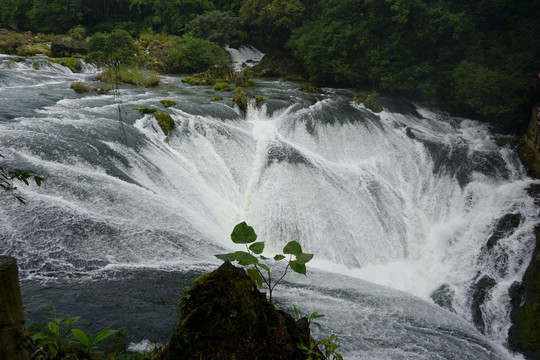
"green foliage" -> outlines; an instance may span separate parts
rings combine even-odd
[[[232,91],[231,84],[220,79],[217,79],[213,87],[214,90],[223,92],[226,91]]]
[[[272,302],[272,292],[277,285],[285,276],[289,268],[294,271],[301,274],[306,275],[306,269],[305,264],[313,258],[313,254],[303,253],[301,246],[297,241],[292,241],[286,244],[283,250],[284,254],[289,255],[286,268],[280,278],[276,281],[272,281],[272,273],[270,267],[263,262],[270,261],[265,256],[261,255],[264,250],[264,242],[256,242],[257,236],[253,228],[245,222],[236,225],[231,234],[231,240],[237,244],[244,244],[247,251],[237,251],[233,253],[214,255],[219,259],[226,261],[237,261],[240,265],[245,266],[253,265],[253,268],[248,268],[247,272],[250,277],[257,286],[261,287],[264,282],[269,290],[269,301]],[[278,254],[274,256],[274,261],[280,261],[287,258],[282,254]],[[261,270],[265,270],[266,276]]]
[[[169,100],[162,100],[159,102],[161,102],[163,106],[168,107],[169,107],[173,106],[177,104],[175,101]]]
[[[221,96],[217,96],[213,98],[212,97],[211,101],[218,101],[223,99],[223,97]]]
[[[2,189],[10,194],[17,200],[22,204],[26,204],[26,200],[20,193],[15,185],[14,181],[23,182],[26,186],[30,185],[29,180],[33,180],[37,186],[41,186],[41,184],[44,179],[33,171],[17,169],[13,169],[7,168],[0,164],[0,189]],[[2,154],[0,154],[0,158],[4,158]]]
[[[86,32],[85,28],[81,25],[80,24],[72,28],[68,31],[68,35],[74,39],[80,40],[84,40],[86,37]]]
[[[99,66],[115,67],[132,62],[136,56],[137,52],[137,49],[130,35],[124,30],[117,29],[108,34],[102,33],[95,34],[89,41],[89,51],[86,57],[86,60]]]
[[[145,75],[138,66],[117,66],[105,69],[105,71],[97,77],[102,81],[112,84],[131,84],[136,86],[153,87],[158,86],[160,82],[158,74],[152,71],[149,75]]]
[[[80,93],[84,93],[91,92],[94,88],[90,85],[87,83],[83,81],[76,81],[71,83],[70,88],[74,90],[75,92]]]
[[[189,35],[184,35],[168,51],[166,60],[169,71],[176,73],[180,73],[199,72],[205,70],[209,67],[214,65],[218,66],[229,61],[227,53],[219,45],[207,40],[195,38]]]
[[[47,355],[44,359],[78,359],[78,353],[79,351],[87,357],[89,357],[93,354],[99,354],[103,353],[102,349],[97,344],[116,334],[119,330],[113,330],[108,327],[95,334],[88,334],[80,329],[73,329],[73,324],[79,321],[80,317],[75,317],[64,319],[56,317],[55,307],[53,310],[53,320],[47,323],[47,328],[42,332],[33,333],[32,338],[36,343],[37,348],[42,350]],[[37,352],[38,358],[42,359],[42,354]]]
[[[341,346],[333,342],[337,340],[337,335],[331,334],[330,338],[317,341],[318,342],[311,341],[309,348],[302,344],[297,344],[297,347],[304,352],[307,357],[306,360],[343,360],[343,358],[340,354],[336,352]],[[322,353],[320,350],[322,347]]]
[[[223,12],[216,10],[210,11],[198,16],[189,22],[185,27],[186,33],[194,37],[209,40],[222,46],[233,43],[242,44],[246,38],[246,33],[241,30],[241,24],[239,19],[232,11]]]

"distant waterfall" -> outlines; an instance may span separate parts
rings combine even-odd
[[[240,46],[238,49],[232,48],[227,45],[225,49],[229,54],[231,58],[231,63],[233,67],[236,72],[240,72],[244,66],[251,67],[257,65],[262,58],[263,58],[265,54],[253,47]]]

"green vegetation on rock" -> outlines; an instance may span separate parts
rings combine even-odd
[[[310,93],[319,94],[323,92],[321,88],[313,85],[308,84],[304,84],[298,89],[301,91],[306,93]]]
[[[217,96],[213,98],[212,97],[211,101],[218,101],[223,99],[223,97],[221,96]]]
[[[169,114],[163,112],[159,110],[158,110],[154,112],[154,116],[158,122],[165,135],[168,135],[170,131],[174,129],[175,125],[174,121]]]
[[[51,62],[56,63],[69,68],[72,72],[76,73],[80,72],[81,68],[81,64],[78,60],[77,58],[71,57],[67,57],[63,58],[47,58],[47,60]]]
[[[161,102],[163,106],[168,107],[169,107],[173,106],[177,104],[175,101],[169,100],[162,100],[159,102]]]
[[[233,97],[233,101],[238,107],[241,111],[245,112],[247,109],[247,101],[246,97],[241,88],[237,88],[234,96]]]
[[[226,91],[232,91],[232,87],[231,87],[230,83],[226,82],[221,79],[217,79],[213,87],[214,90],[223,92]]]
[[[257,95],[253,95],[253,96],[255,99],[258,106],[264,99],[263,98],[263,96]]]

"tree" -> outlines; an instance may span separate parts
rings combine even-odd
[[[116,29],[109,34],[101,33],[94,34],[89,43],[89,51],[86,57],[86,60],[97,65],[111,67],[115,68],[121,65],[126,64],[133,60],[137,54],[137,48],[130,35],[124,30]]]
[[[205,70],[210,66],[221,65],[229,61],[227,53],[217,44],[207,40],[195,38],[189,35],[183,35],[169,50],[167,54],[167,64],[171,72],[180,73],[184,73],[199,72]]]
[[[240,30],[241,26],[240,20],[231,11],[223,12],[217,10],[213,11],[210,11],[198,16],[187,24],[185,28],[186,32],[193,37],[205,39],[214,42],[223,46],[231,43],[236,42],[241,44],[246,37],[246,34]]]

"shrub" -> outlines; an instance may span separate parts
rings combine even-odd
[[[69,36],[74,39],[80,40],[84,40],[86,36],[86,32],[84,27],[81,25],[77,25],[69,30],[68,33]]]
[[[169,71],[176,73],[186,73],[203,71],[211,66],[227,63],[229,60],[227,53],[217,44],[207,40],[195,38],[189,35],[184,35],[168,50],[166,60]]]
[[[97,33],[89,40],[89,51],[86,57],[86,61],[102,66],[114,67],[131,62],[135,57],[137,53],[137,48],[130,35],[126,31],[117,29],[108,34],[102,33]]]

